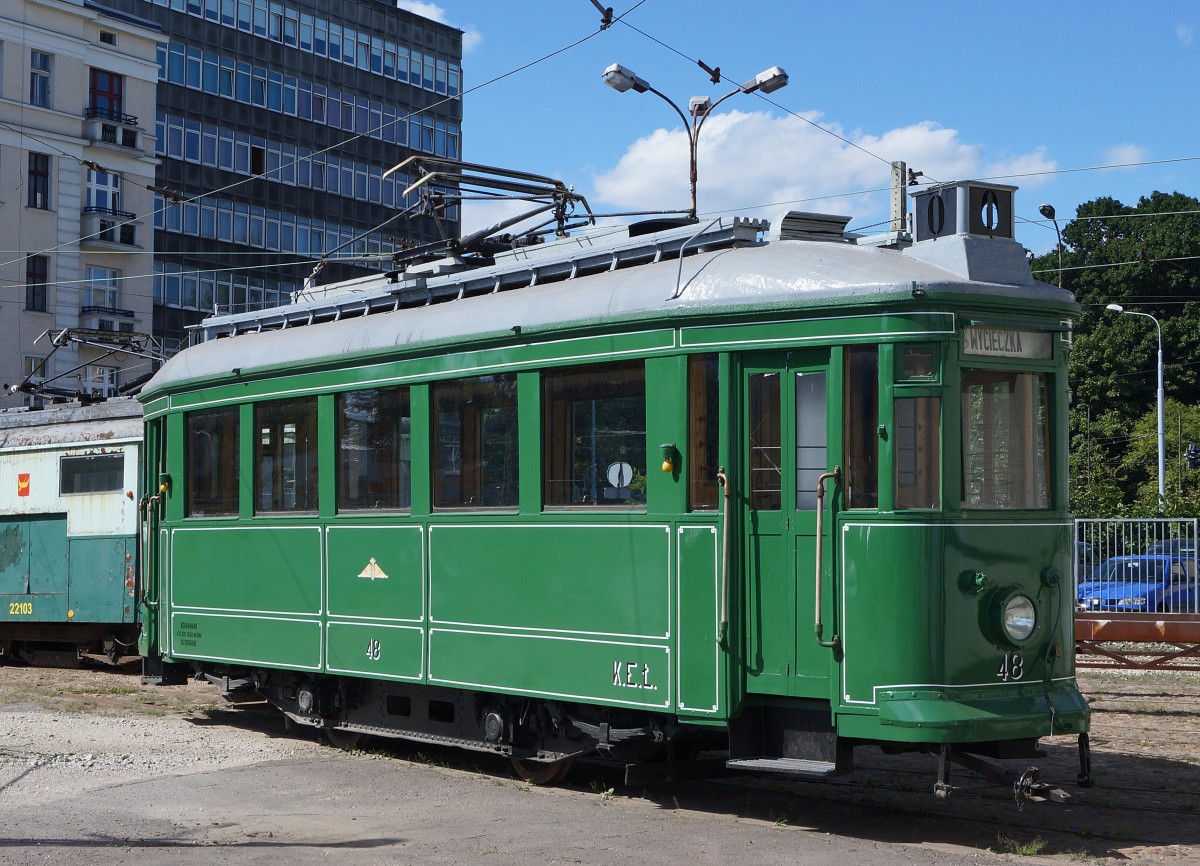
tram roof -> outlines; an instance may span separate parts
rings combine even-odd
[[[1000,278],[1010,280],[1023,269],[1020,283],[970,279],[905,251],[841,242],[774,240],[690,254],[680,263],[677,257],[565,280],[461,298],[452,302],[408,307],[315,324],[244,333],[207,340],[176,354],[143,389],[142,399],[184,383],[273,369],[428,348],[513,336],[518,328],[523,339],[573,326],[666,319],[672,320],[775,309],[823,309],[904,302],[911,306],[989,299],[992,304],[1035,301],[1073,305],[1072,293],[1031,279],[1022,249],[1014,241],[982,241],[1004,245]],[[396,291],[395,283],[381,275],[354,281],[342,291],[377,296]],[[962,238],[947,238],[916,245],[943,243],[939,257]],[[925,292],[919,300],[914,298],[914,286]]]
[[[122,397],[91,404],[71,403],[50,405],[42,409],[11,409],[0,411],[0,448],[6,449],[57,445],[102,446],[107,442],[140,439],[142,435],[142,407],[133,397]]]

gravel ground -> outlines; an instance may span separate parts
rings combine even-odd
[[[945,803],[932,799],[933,762],[925,757],[892,758],[866,750],[855,775],[829,783],[798,783],[760,777],[626,790],[609,769],[580,765],[563,789],[533,789],[514,777],[505,763],[462,752],[374,741],[369,751],[346,755],[323,745],[311,732],[287,733],[275,712],[226,705],[207,683],[165,689],[142,686],[135,674],[96,670],[54,670],[0,666],[0,807],[10,819],[0,835],[0,863],[93,864],[328,862],[333,855],[343,864],[465,862],[671,863],[736,862],[752,851],[757,862],[984,863],[1024,861],[1115,864],[1200,863],[1200,674],[1083,671],[1079,679],[1093,706],[1095,789],[1075,788],[1076,752],[1070,739],[1051,740],[1039,764],[1045,780],[1061,784],[1074,795],[1070,805],[1017,808],[1004,790],[960,772],[954,781],[965,787]]]

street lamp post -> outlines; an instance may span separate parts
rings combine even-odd
[[[1126,310],[1119,304],[1112,303],[1106,306],[1106,310],[1120,314],[1126,314],[1145,317],[1154,322],[1156,328],[1158,345],[1157,362],[1157,427],[1158,449],[1158,495],[1161,506],[1165,498],[1165,446],[1164,423],[1164,370],[1162,344],[1162,332],[1160,322],[1152,314]]]
[[[624,66],[615,62],[604,70],[603,79],[606,84],[619,92],[625,92],[631,89],[638,93],[651,92],[669,104],[681,118],[688,136],[689,144],[689,178],[691,198],[689,217],[695,219],[697,215],[697,144],[699,134],[705,120],[720,103],[735,94],[759,92],[768,94],[780,89],[788,84],[788,74],[781,68],[776,66],[766,70],[713,102],[706,97],[693,97],[689,103],[690,118],[675,102]]]
[[[1058,287],[1063,288],[1063,250],[1062,237],[1056,217],[1056,212],[1054,207],[1050,204],[1046,203],[1039,206],[1039,211],[1043,217],[1052,221],[1056,231],[1057,239],[1058,271]]]

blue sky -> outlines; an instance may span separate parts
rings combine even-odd
[[[901,160],[938,181],[1022,174],[1002,182],[1018,185],[1018,217],[1039,222],[1020,227],[1017,238],[1038,253],[1053,247],[1054,233],[1038,216],[1038,204],[1049,201],[1067,219],[1083,201],[1107,194],[1130,204],[1154,189],[1200,195],[1200,104],[1193,91],[1200,54],[1200,5],[1192,0],[1007,2],[1003,4],[859,1],[851,4],[764,0],[755,4],[698,0],[623,0],[614,9],[624,19],[598,34],[599,14],[589,0],[401,3],[464,30],[464,159],[556,176],[586,195],[595,210],[684,208],[688,201],[685,137],[679,117],[654,94],[619,93],[603,85],[600,73],[613,61],[627,66],[683,107],[693,95],[719,96],[771,65],[786,68],[791,83],[765,101],[754,95],[735,95],[710,116],[700,138],[699,205],[701,213],[737,209],[767,217],[787,208],[850,214],[852,229],[887,218],[887,195],[861,192],[888,186],[890,160]],[[694,59],[719,67],[729,81],[713,86]],[[479,86],[592,35],[590,39],[499,81]],[[469,227],[492,219],[476,207],[463,217]],[[1134,162],[1158,164],[1093,171],[1066,170]],[[812,122],[839,134],[858,148],[813,127]]]

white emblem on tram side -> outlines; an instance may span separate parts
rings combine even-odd
[[[358,575],[358,577],[372,580],[381,579],[388,579],[388,575],[379,567],[375,558],[371,557],[366,567]]]

